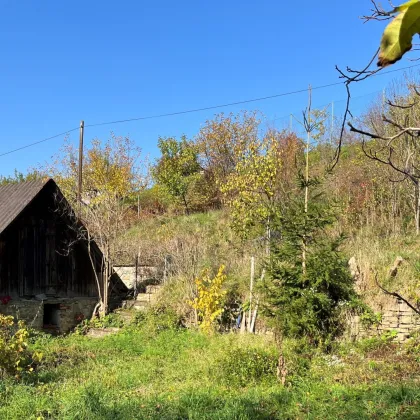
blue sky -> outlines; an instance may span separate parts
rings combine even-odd
[[[304,88],[310,83],[315,86],[338,82],[335,65],[359,68],[366,63],[378,46],[384,23],[363,24],[357,17],[370,11],[370,0],[346,2],[334,0],[289,2],[266,0],[212,0],[148,1],[138,0],[102,1],[0,0],[0,28],[1,50],[0,81],[0,154],[78,126],[81,119],[87,124],[168,113],[267,96]],[[212,110],[179,116],[98,127],[87,128],[84,135],[87,142],[95,137],[107,138],[111,130],[118,135],[128,135],[153,158],[157,155],[157,136],[193,136],[207,119],[212,118],[217,111]],[[297,113],[306,106],[306,93],[226,108],[224,112],[236,112],[243,109],[258,109],[280,126],[287,123],[289,113]],[[0,174],[9,175],[15,168],[22,171],[48,160],[62,145],[63,137],[0,158]],[[354,109],[361,108],[372,99],[394,78],[403,74],[396,73],[373,78],[354,87]],[[320,106],[335,100],[339,112],[346,94],[343,86],[314,91],[314,104]],[[390,69],[417,64],[405,60]],[[78,132],[70,134],[70,141],[77,142]]]

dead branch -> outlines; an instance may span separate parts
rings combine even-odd
[[[413,183],[413,184],[417,186],[419,182],[419,178],[411,173],[407,168],[403,169],[397,166],[392,159],[393,152],[392,148],[387,149],[388,153],[388,156],[386,160],[378,155],[378,152],[373,152],[371,149],[367,150],[366,147],[366,143],[363,139],[362,144],[362,150],[366,157],[373,160],[383,164],[388,165],[397,172],[403,175],[404,179],[410,179]]]
[[[391,123],[396,126],[394,127],[400,128],[400,131],[396,134],[392,136],[383,136],[375,133],[371,133],[354,127],[352,123],[348,121],[348,126],[350,127],[350,131],[364,135],[369,137],[373,139],[379,139],[387,141],[387,146],[389,147],[393,141],[397,139],[403,135],[407,133],[414,137],[420,137],[420,127],[407,127],[403,128],[390,120],[384,118],[384,121]]]
[[[413,107],[418,104],[418,101],[413,101],[415,102],[405,105],[401,105],[391,102],[389,99],[385,101],[389,106],[398,108],[403,109],[409,109]]]
[[[394,292],[391,292],[386,289],[379,283],[378,279],[378,275],[379,274],[375,273],[375,281],[377,286],[386,294],[390,296],[392,296],[402,301],[408,305],[413,311],[419,315],[420,315],[420,310],[414,306],[406,299],[398,293]]]
[[[417,96],[420,96],[420,91],[419,91],[417,86],[414,84],[410,84],[409,87],[410,88],[415,92]]]
[[[384,21],[388,20],[392,18],[392,14],[395,9],[395,8],[390,1],[389,1],[391,8],[392,6],[392,10],[393,11],[389,12],[383,9],[381,5],[377,4],[375,0],[371,0],[373,7],[371,10],[372,14],[370,15],[361,16],[360,18],[366,23],[366,22],[374,20],[379,21]]]
[[[344,80],[344,84],[346,88],[347,95],[346,106],[341,127],[340,135],[339,140],[335,154],[329,170],[332,171],[338,163],[341,152],[343,140],[344,135],[346,126],[347,119],[352,116],[350,109],[351,96],[350,87],[352,83],[360,82],[382,70],[382,67],[374,70],[369,70],[379,53],[379,47],[365,68],[359,71],[347,67],[346,72],[341,70],[337,65],[336,68],[340,75],[339,77]]]

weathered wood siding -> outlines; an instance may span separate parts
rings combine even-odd
[[[0,235],[0,296],[9,295],[13,297],[29,297],[39,294],[54,295],[60,297],[71,297],[80,296],[93,297],[98,296],[94,274],[85,245],[79,242],[69,249],[68,245],[74,235],[67,225],[65,218],[58,211],[55,196],[56,192],[53,185],[49,188],[44,188],[31,204],[29,204],[16,220]]]

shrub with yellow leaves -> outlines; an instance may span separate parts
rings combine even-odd
[[[216,276],[213,278],[210,277],[210,273],[208,269],[204,270],[199,278],[195,281],[197,289],[197,297],[188,303],[198,312],[200,329],[206,333],[210,333],[214,331],[217,318],[223,313],[223,299],[226,293],[222,288],[226,280],[226,275],[224,274],[225,266],[221,265]]]
[[[17,325],[16,325],[12,316],[8,316],[0,315],[0,377],[4,377],[6,374],[19,376],[20,373],[25,372],[32,372],[34,363],[39,362],[42,358],[42,354],[38,352],[31,355],[28,351],[28,344],[29,332],[23,321],[18,321]]]

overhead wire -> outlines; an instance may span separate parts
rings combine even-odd
[[[30,144],[14,149],[4,153],[0,154],[0,157],[2,157],[21,150],[37,145],[42,143],[70,133],[79,129],[79,126],[75,128],[71,129],[58,134]]]
[[[93,127],[123,123],[127,122],[167,117],[210,110],[239,105],[261,101],[303,93],[307,92],[308,88],[303,89],[256,98],[228,103],[206,107],[161,114],[149,116],[145,116],[99,123],[85,125],[85,127]],[[410,69],[416,67],[420,66],[420,64],[413,65],[380,73],[377,73],[371,76],[373,77]],[[312,90],[318,90],[345,84],[343,81],[328,84],[312,87]]]
[[[256,98],[240,101],[205,107],[168,113],[159,114],[150,116],[144,116],[119,120],[90,124],[86,124],[84,128],[118,124],[128,122],[146,120],[155,119],[186,114],[223,108],[232,106],[245,104],[283,97],[297,94],[307,92],[308,88]],[[23,146],[0,154],[1,157],[26,149],[70,133],[79,129],[79,127],[76,127],[58,134]],[[371,77],[393,73],[409,69],[420,66],[420,64],[413,65],[397,69],[390,70],[374,74]],[[333,83],[312,87],[312,90],[318,90],[345,84],[343,81]]]

